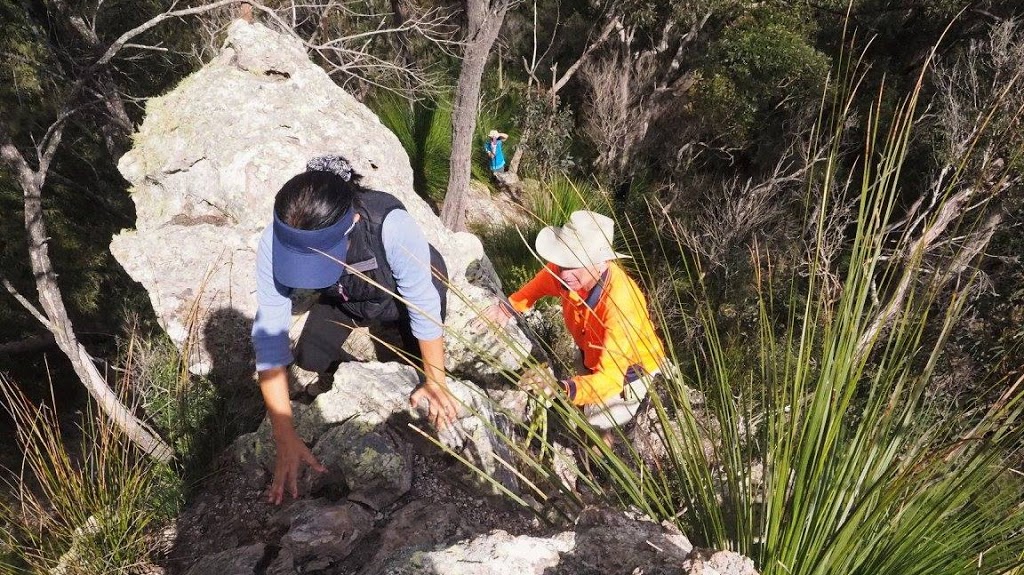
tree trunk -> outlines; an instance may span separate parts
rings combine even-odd
[[[43,217],[41,192],[49,162],[59,142],[61,129],[57,127],[50,136],[46,153],[42,154],[38,171],[33,172],[20,153],[0,130],[0,159],[13,168],[24,194],[25,224],[28,237],[29,257],[43,314],[34,313],[53,335],[59,348],[69,359],[75,372],[104,413],[114,421],[140,449],[161,462],[171,461],[174,451],[131,412],[111,389],[94,364],[86,349],[78,341],[64,305],[48,253],[48,237]]]
[[[466,208],[471,169],[473,146],[472,138],[475,130],[482,77],[490,50],[501,28],[504,17],[509,7],[509,0],[466,0],[467,27],[466,32],[466,46],[456,89],[452,115],[452,143],[450,161],[450,176],[441,215],[442,222],[450,229],[463,232],[466,228]]]

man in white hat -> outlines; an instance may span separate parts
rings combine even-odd
[[[493,173],[503,171],[505,166],[505,161],[503,149],[503,142],[508,139],[508,135],[493,129],[488,134],[488,139],[484,147],[490,161],[490,168]]]
[[[563,227],[550,226],[541,230],[536,239],[536,252],[548,263],[538,274],[508,299],[492,306],[483,312],[486,318],[504,326],[513,314],[529,310],[542,296],[560,297],[566,325],[582,355],[583,373],[559,382],[530,370],[520,382],[547,394],[564,393],[573,404],[582,408],[590,424],[601,431],[606,442],[611,443],[613,429],[630,421],[647,393],[652,377],[658,373],[665,359],[664,350],[648,314],[646,300],[635,281],[626,274],[616,260],[629,257],[613,250],[614,221],[605,216],[591,211],[576,211]]]

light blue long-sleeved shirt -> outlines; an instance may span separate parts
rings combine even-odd
[[[396,281],[398,293],[409,309],[411,331],[419,340],[432,340],[442,336],[441,310],[440,297],[432,282],[429,245],[419,226],[406,210],[392,210],[385,218],[381,229],[382,239],[386,256]],[[290,296],[292,289],[277,282],[273,276],[272,250],[273,226],[269,224],[262,235],[258,246],[256,267],[257,311],[252,331],[257,371],[262,371],[275,367],[289,365],[293,360],[288,332],[291,322],[292,303]]]

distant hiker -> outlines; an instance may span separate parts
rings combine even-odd
[[[493,129],[488,134],[488,138],[485,144],[484,149],[488,156],[492,173],[502,172],[505,168],[505,161],[503,147],[503,142],[508,139],[508,135]]]
[[[322,156],[309,161],[306,171],[288,180],[276,194],[272,222],[265,230],[258,245],[256,280],[258,308],[252,332],[259,382],[272,425],[276,451],[274,478],[268,496],[273,504],[281,503],[286,489],[296,498],[298,476],[303,462],[319,471],[324,470],[294,430],[286,369],[294,362],[289,343],[293,289],[318,290],[318,299],[311,309],[295,349],[294,364],[321,377],[306,389],[311,395],[328,389],[343,358],[341,347],[353,328],[395,322],[403,339],[397,346],[410,356],[421,360],[425,381],[410,394],[413,406],[427,407],[431,423],[440,430],[457,417],[457,405],[445,385],[442,327],[445,314],[446,292],[444,262],[399,200],[389,194],[364,188],[349,162],[341,156]]]
[[[613,251],[614,221],[605,216],[591,211],[576,211],[564,227],[550,226],[541,230],[535,241],[536,252],[549,263],[525,285],[506,300],[501,301],[484,310],[484,318],[504,326],[513,314],[529,310],[542,296],[560,297],[565,323],[582,355],[583,373],[556,383],[549,376],[529,369],[521,379],[521,384],[547,394],[564,393],[570,402],[582,408],[588,422],[601,432],[606,442],[611,443],[611,430],[632,420],[647,394],[652,378],[660,372],[665,361],[665,353],[648,313],[645,298],[635,281],[629,277],[615,260],[630,257]]]

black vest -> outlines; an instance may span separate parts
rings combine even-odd
[[[397,286],[385,253],[382,237],[382,225],[389,212],[398,209],[405,209],[401,201],[387,193],[370,190],[364,190],[356,194],[352,205],[360,217],[347,237],[349,241],[346,258],[346,269],[335,284],[323,290],[323,294],[333,299],[335,304],[347,314],[357,319],[367,321],[393,321],[399,319],[400,315],[395,297]]]

